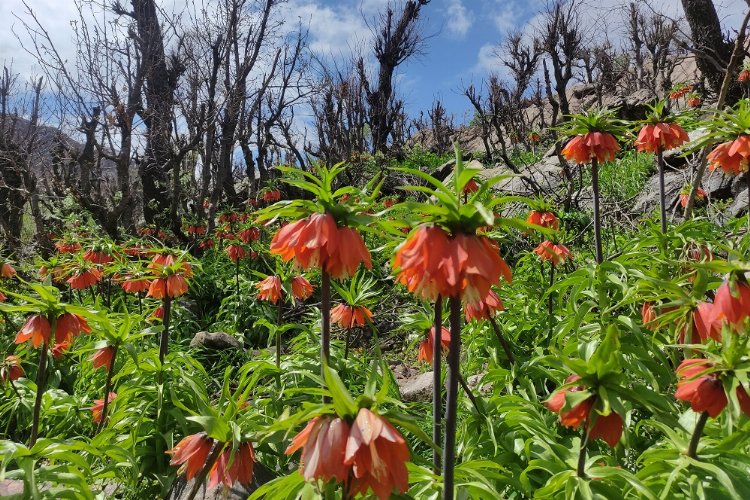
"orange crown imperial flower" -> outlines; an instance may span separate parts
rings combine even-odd
[[[551,411],[560,414],[560,421],[563,426],[577,428],[583,423],[590,439],[600,438],[606,442],[610,447],[614,447],[619,441],[623,430],[623,421],[621,416],[612,410],[608,415],[599,414],[595,409],[597,398],[594,394],[566,411],[562,411],[566,404],[565,393],[586,390],[581,386],[569,386],[557,391],[544,405]],[[577,375],[571,375],[565,382],[569,384],[581,378]]]
[[[275,305],[281,297],[282,289],[282,284],[280,278],[276,276],[269,276],[256,285],[258,291],[257,299],[268,301]]]
[[[500,256],[498,247],[494,242],[484,236],[457,234],[451,237],[442,227],[422,225],[397,250],[393,265],[397,272],[397,280],[408,287],[408,291],[434,301],[438,296],[462,298],[468,304],[475,304],[487,296],[492,285],[499,283],[501,276],[509,283],[512,279],[511,270]]]
[[[144,292],[148,290],[151,283],[149,279],[145,278],[129,278],[124,281],[121,286],[123,290],[127,293],[131,293],[135,294]]]
[[[4,262],[0,268],[0,276],[4,278],[10,278],[16,275],[17,274],[15,268],[10,264],[6,262]]]
[[[81,290],[97,284],[101,279],[103,274],[98,269],[92,268],[79,271],[69,278],[67,281],[71,288]]]
[[[344,459],[347,442],[351,428],[347,422],[340,418],[329,415],[315,417],[309,421],[304,429],[292,439],[291,443],[285,452],[289,456],[301,448],[302,452],[300,464],[300,470],[306,481],[319,480],[327,481],[334,479],[338,482],[344,482],[348,480],[350,467],[344,464]]]
[[[489,319],[498,311],[502,311],[505,309],[502,301],[494,291],[490,290],[487,296],[481,301],[475,304],[470,304],[465,306],[464,311],[466,321],[468,322],[473,320],[478,321]]]
[[[226,446],[216,462],[212,467],[209,473],[209,478],[208,489],[212,489],[220,483],[230,489],[238,480],[243,487],[249,488],[252,482],[255,457],[251,443],[247,442],[243,442],[239,446],[236,452],[232,455],[232,446]]]
[[[284,261],[294,260],[297,265],[303,269],[319,267],[336,279],[350,277],[356,272],[359,265],[363,264],[370,270],[372,266],[370,254],[360,234],[354,229],[345,226],[339,227],[331,213],[314,213],[308,217],[289,224],[280,229],[273,238],[270,247],[271,253],[280,255]]]
[[[226,252],[232,262],[236,263],[243,259],[247,256],[247,252],[243,246],[238,244],[231,244],[226,247]]]
[[[562,155],[568,160],[573,160],[579,164],[589,163],[594,158],[600,163],[609,161],[613,161],[620,147],[612,133],[593,131],[582,135],[577,135],[571,139],[562,151]]]
[[[350,306],[346,304],[339,304],[330,311],[331,322],[342,328],[349,329],[356,327],[363,327],[366,325],[366,321],[372,318],[372,312],[367,308],[363,306]]]
[[[435,336],[435,327],[433,326],[425,337],[420,343],[418,353],[418,361],[424,362],[432,364],[433,359]],[[440,336],[441,350],[444,352],[448,351],[451,337],[450,330],[445,327],[441,327],[441,338]]]
[[[214,440],[208,437],[205,433],[201,432],[184,438],[173,448],[165,452],[171,455],[170,465],[181,465],[178,474],[185,474],[187,482],[191,480],[202,470],[214,444]]]
[[[678,123],[657,123],[653,124],[647,124],[642,127],[635,143],[636,149],[640,152],[650,152],[654,153],[666,151],[676,148],[687,142],[690,139],[684,129]]]
[[[550,261],[552,265],[557,266],[569,260],[572,260],[572,254],[565,245],[552,243],[551,241],[545,240],[534,249],[534,251],[540,258],[543,262]]]
[[[307,279],[303,276],[297,276],[291,279],[292,294],[294,298],[301,301],[305,300],[311,296],[313,292],[313,287]]]
[[[48,319],[44,316],[36,314],[28,318],[15,338],[15,343],[20,344],[25,342],[30,339],[33,347],[36,348],[49,342],[51,327]]]
[[[720,144],[711,151],[708,156],[709,165],[711,170],[719,168],[728,174],[737,175],[744,172],[748,172],[750,165],[750,135],[743,134],[738,136],[735,140],[726,142]]]
[[[559,220],[556,215],[552,212],[546,211],[532,210],[529,215],[526,221],[527,223],[551,229],[555,230],[559,230]]]
[[[94,423],[100,423],[104,406],[104,399],[99,399],[94,401],[94,403],[90,409],[92,413],[92,419]],[[111,403],[118,395],[114,392],[108,392],[107,399],[108,403]]]
[[[21,364],[21,359],[15,355],[8,355],[2,363],[0,363],[0,382],[14,381],[24,375],[24,371]]]
[[[352,477],[350,491],[352,495],[365,494],[370,490],[381,500],[389,499],[394,489],[403,494],[408,488],[408,475],[406,463],[409,459],[408,447],[403,437],[386,419],[375,414],[367,408],[361,408],[352,426],[346,445],[344,464],[352,467]]]
[[[713,367],[712,363],[705,359],[687,359],[680,364],[676,371],[679,378],[675,398],[681,400],[689,402],[693,410],[700,413],[707,412],[711,418],[716,418],[727,405],[727,397],[718,374],[710,372]]]
[[[108,346],[97,350],[94,354],[90,359],[93,363],[93,367],[96,369],[100,368],[104,368],[108,371],[111,370],[112,364],[114,358],[115,352],[115,348],[112,346]]]

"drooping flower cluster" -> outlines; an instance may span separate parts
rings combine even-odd
[[[676,371],[679,378],[675,397],[680,400],[689,402],[693,411],[700,413],[707,412],[710,417],[715,418],[721,413],[728,403],[728,399],[719,373],[714,371],[714,365],[706,359],[687,359],[680,364]],[[736,387],[736,395],[742,412],[750,417],[750,396],[741,384]]]
[[[58,316],[55,320],[55,329],[54,333],[55,347],[59,352],[64,352],[69,346],[73,339],[81,333],[90,333],[91,329],[86,319],[79,315],[71,313],[65,313]],[[41,314],[37,314],[29,317],[20,330],[15,339],[15,344],[20,344],[25,342],[31,340],[32,347],[37,348],[43,345],[48,345],[50,341],[51,329],[51,322],[47,317]]]
[[[364,327],[368,321],[373,317],[372,313],[367,307],[361,306],[351,306],[347,304],[340,304],[331,309],[331,322],[345,329],[352,329],[355,327]]]
[[[192,276],[192,267],[188,262],[184,261],[178,264],[175,256],[170,254],[165,255],[159,254],[154,256],[148,267],[154,275],[148,290],[147,296],[157,299],[162,299],[166,297],[172,299],[180,296],[187,292],[188,286],[186,279]]]
[[[546,211],[532,210],[529,215],[526,222],[535,225],[551,229],[557,231],[559,228],[559,220],[556,215],[552,212]]]
[[[687,133],[679,124],[672,122],[663,122],[659,123],[652,123],[644,125],[641,129],[635,144],[636,148],[639,152],[649,152],[654,153],[667,151],[676,148],[680,146],[689,140]]]
[[[302,448],[302,453],[300,470],[306,480],[334,480],[340,483],[347,483],[350,495],[365,494],[370,490],[381,500],[389,499],[394,490],[403,493],[408,489],[408,475],[406,464],[409,458],[408,447],[402,435],[384,418],[362,407],[351,425],[342,419],[331,415],[318,416],[312,419],[302,431],[294,437],[285,454],[291,454]]]
[[[270,247],[271,253],[280,255],[284,261],[292,261],[303,269],[319,267],[336,279],[351,277],[356,272],[359,265],[364,264],[366,268],[371,269],[371,256],[361,236],[356,230],[349,227],[338,227],[332,215],[325,213],[314,213],[308,217],[289,224],[280,229],[273,238]]]
[[[719,168],[729,175],[737,175],[748,171],[750,163],[750,135],[743,134],[738,136],[735,140],[722,143],[710,152],[708,156],[709,168],[712,170]]]
[[[475,304],[469,304],[465,305],[464,310],[465,318],[467,322],[472,320],[479,321],[488,319],[494,316],[495,312],[505,310],[502,301],[494,291],[490,290],[487,296],[479,302]]]
[[[13,382],[25,374],[19,357],[15,355],[8,355],[2,363],[0,363],[0,382],[4,383],[7,381]]]
[[[432,364],[433,360],[434,345],[435,339],[435,327],[433,326],[419,345],[418,356],[418,361]],[[447,352],[450,345],[451,334],[449,329],[445,327],[441,327],[441,334],[440,338],[441,348],[442,352]]]
[[[99,399],[94,401],[94,403],[90,409],[92,413],[92,419],[94,423],[99,424],[102,418],[102,412],[103,414],[105,399]],[[118,397],[115,392],[109,392],[107,396],[107,404],[109,404]]]
[[[600,163],[609,161],[613,161],[620,147],[615,138],[611,133],[594,131],[582,135],[578,135],[572,138],[561,152],[564,157],[568,160],[573,160],[579,164],[584,164],[589,162],[594,158]]]
[[[549,410],[560,414],[560,421],[562,425],[576,429],[583,423],[589,439],[593,440],[599,438],[605,441],[610,447],[614,447],[620,439],[623,429],[623,418],[611,408],[608,414],[602,414],[597,405],[597,395],[592,395],[578,404],[566,409],[566,393],[586,390],[584,386],[569,386],[557,391],[545,404]],[[571,375],[565,382],[569,384],[581,378],[576,375]]]
[[[548,240],[545,240],[536,247],[534,251],[540,258],[544,262],[549,261],[554,267],[564,263],[568,260],[573,259],[572,254],[565,245],[554,243]]]
[[[165,453],[172,455],[170,465],[181,465],[178,474],[185,474],[186,480],[190,481],[199,474],[206,464],[208,458],[215,446],[222,450],[208,473],[209,480],[208,489],[212,489],[221,483],[229,489],[237,482],[246,487],[250,486],[252,482],[255,457],[251,443],[247,442],[241,443],[233,455],[231,443],[225,443],[217,441],[207,436],[203,431],[183,438],[176,446]]]
[[[394,261],[394,267],[397,271],[397,280],[408,287],[408,291],[434,301],[438,296],[463,298],[466,304],[475,304],[487,296],[492,285],[499,283],[501,276],[509,283],[512,279],[511,270],[500,256],[497,245],[491,240],[483,236],[467,235],[460,233],[450,236],[442,227],[422,225],[397,250]]]

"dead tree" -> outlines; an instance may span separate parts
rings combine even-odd
[[[685,17],[690,27],[691,39],[685,43],[686,48],[695,54],[697,67],[708,83],[708,88],[717,95],[720,91],[728,63],[731,56],[733,44],[724,38],[718,16],[712,0],[682,0],[682,5],[685,13]]]
[[[573,70],[581,48],[582,38],[576,0],[556,0],[543,14],[542,24],[538,35],[537,42],[551,63],[554,88],[556,95],[556,100],[563,115],[570,115],[570,107],[567,95],[567,86],[574,75]]]
[[[394,99],[393,76],[396,68],[409,58],[418,52],[424,39],[417,24],[421,8],[431,0],[406,0],[399,14],[390,3],[379,18],[373,30],[375,35],[373,51],[378,64],[377,81],[372,84],[362,74],[362,78],[366,85],[369,114],[368,120],[372,131],[372,152],[386,152],[389,138],[394,131],[394,126],[401,109],[393,104],[399,102]]]

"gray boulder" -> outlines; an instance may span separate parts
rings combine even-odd
[[[432,400],[433,380],[433,372],[429,371],[410,378],[399,379],[398,383],[402,399],[406,402],[428,402]]]
[[[190,344],[191,347],[217,351],[232,349],[242,349],[244,344],[232,336],[224,332],[210,332],[202,331],[197,333],[196,333]]]

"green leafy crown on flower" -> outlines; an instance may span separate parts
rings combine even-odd
[[[592,132],[598,132],[609,133],[619,139],[629,131],[628,123],[617,118],[616,115],[618,108],[594,108],[581,113],[565,116],[569,119],[557,128],[560,133],[567,136],[580,135],[586,134]]]
[[[281,217],[300,219],[314,213],[327,213],[333,216],[339,226],[365,226],[372,222],[373,216],[366,213],[374,206],[384,180],[377,175],[362,188],[346,185],[335,189],[336,177],[347,169],[343,162],[335,165],[329,169],[321,165],[316,165],[315,170],[316,175],[299,168],[283,166],[275,167],[283,174],[282,181],[289,185],[310,193],[314,199],[304,199],[282,200],[258,212],[258,221],[265,221]]]

